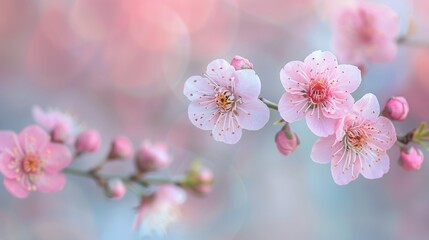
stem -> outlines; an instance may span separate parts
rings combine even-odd
[[[259,99],[270,108],[274,110],[278,111],[278,105],[275,103],[268,100],[264,98],[260,97]]]
[[[410,39],[405,36],[402,36],[397,39],[397,43],[400,44],[415,47],[420,47],[429,48],[429,42],[425,41],[418,40],[412,39]]]

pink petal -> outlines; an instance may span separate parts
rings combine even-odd
[[[333,100],[328,104],[329,108],[323,108],[323,115],[329,118],[341,118],[345,116],[350,110],[353,106],[354,102],[354,98],[349,94],[341,94],[337,93],[334,95],[336,99],[337,100],[341,102],[334,102]]]
[[[361,83],[361,72],[356,66],[350,65],[338,65],[337,68],[332,75],[330,80],[335,80],[331,90],[336,92],[338,91],[343,92],[347,94],[353,93],[359,86]]]
[[[389,157],[386,153],[382,153],[384,154],[381,154],[380,159],[365,159],[363,168],[361,172],[364,177],[368,179],[374,179],[381,178],[384,174],[388,172],[390,165],[390,161]]]
[[[303,86],[310,81],[309,76],[308,77],[305,71],[304,72],[305,68],[304,63],[300,61],[292,61],[290,62],[289,62],[282,68],[280,72],[280,76],[281,82],[286,91],[290,92],[291,91],[297,90],[301,90],[302,86]]]
[[[16,172],[15,168],[9,168],[10,162],[14,160],[12,156],[8,153],[4,152],[2,153],[0,153],[0,172],[7,178],[13,178],[13,179],[19,176],[20,175]]]
[[[330,52],[326,51],[323,52],[319,50],[320,51],[315,51],[305,58],[304,63],[305,63],[307,74],[308,72],[310,76],[310,78],[319,79],[327,79],[335,69],[336,66],[338,65],[336,57]]]
[[[235,71],[235,68],[228,63],[228,62],[223,59],[217,59],[213,61],[207,66],[206,74],[208,75],[209,79],[213,81],[217,84],[224,87],[229,86],[229,81],[231,77]]]
[[[390,39],[386,39],[383,44],[379,45],[383,47],[375,48],[371,49],[368,59],[376,63],[383,63],[391,61],[396,57],[398,49],[398,44],[392,40]]]
[[[225,114],[221,114],[217,121],[212,133],[213,138],[217,141],[223,142],[229,144],[233,144],[237,143],[240,139],[242,134],[242,130],[238,123],[234,118],[232,115],[232,112]]]
[[[19,142],[24,149],[24,150],[28,150],[30,147],[35,148],[32,150],[37,150],[43,148],[50,141],[50,137],[49,136],[43,129],[36,125],[31,125],[22,130],[18,137],[19,141]]]
[[[9,192],[10,193],[14,196],[18,198],[25,198],[29,195],[29,191],[26,189],[21,185],[15,179],[11,179],[5,178],[4,181],[4,185]]]
[[[53,174],[49,174],[45,173],[45,174],[37,178],[36,182],[35,183],[38,189],[43,192],[56,192],[62,190],[65,185],[66,179],[64,175],[60,173]]]
[[[387,150],[391,148],[395,143],[397,139],[396,132],[395,128],[392,122],[388,119],[384,117],[379,117],[374,124],[375,129],[372,132],[372,136],[370,140],[371,143],[384,150]]]
[[[332,159],[332,152],[336,138],[333,135],[325,138],[321,138],[318,140],[316,142],[313,146],[311,153],[311,158],[314,162],[321,163],[330,163]]]
[[[256,99],[252,101],[245,102],[237,107],[237,113],[236,117],[240,126],[244,129],[253,130],[258,130],[265,126],[269,119],[270,115],[269,108],[263,103],[260,100]]]
[[[335,129],[335,125],[337,122],[337,120],[324,117],[322,113],[318,117],[317,111],[316,109],[313,114],[309,111],[306,116],[306,121],[309,128],[314,134],[320,137],[326,137],[334,133]]]
[[[383,32],[383,36],[387,38],[393,39],[397,37],[399,33],[400,29],[400,18],[398,14],[392,9],[386,5],[384,4],[371,4],[367,3],[367,9],[372,10],[374,15],[377,19],[377,21],[375,21],[376,27],[379,30]]]
[[[285,92],[282,96],[279,102],[278,106],[281,117],[288,122],[294,122],[302,119],[305,115],[304,111],[306,106],[307,102],[304,98],[298,95],[294,95],[287,92]],[[295,102],[300,102],[296,104]]]
[[[17,142],[17,137],[15,133],[11,131],[0,131],[0,151],[7,149],[11,150],[12,148],[16,146]]]
[[[194,125],[199,128],[205,130],[212,130],[219,116],[219,113],[217,113],[217,108],[216,104],[209,105],[200,103],[198,102],[191,102],[191,103],[188,108],[188,116],[193,125]]]
[[[345,166],[346,162],[346,158],[347,156],[353,159],[350,161],[354,161],[355,153],[352,151],[341,151],[334,155],[332,159],[331,168],[331,173],[335,183],[339,185],[345,185],[356,179],[359,175],[360,171],[360,165],[358,160],[356,160],[355,164],[349,164],[348,167]]]
[[[259,96],[261,89],[261,82],[259,78],[256,74],[254,70],[248,69],[244,69],[242,70],[236,71],[234,75],[235,77],[235,94],[239,97],[243,98],[244,101],[249,100],[257,99]]]
[[[185,84],[184,89],[184,95],[191,101],[199,100],[202,101],[206,100],[205,96],[214,96],[215,94],[215,85],[206,78],[198,76],[193,76],[189,78],[188,78]]]
[[[41,107],[37,106],[34,106],[32,110],[33,117],[37,124],[38,124],[47,129],[51,129],[55,127],[54,126],[55,122],[50,118],[48,117]]]
[[[353,107],[353,110],[358,114],[359,114],[366,119],[371,120],[376,120],[380,113],[380,108],[379,103],[375,95],[371,93],[367,93],[369,94],[364,95],[361,99],[357,101]]]
[[[48,145],[39,153],[43,156],[48,156],[45,160],[44,170],[48,173],[55,173],[62,170],[70,164],[72,160],[72,156],[70,151],[69,148],[64,145],[56,143],[48,143]]]

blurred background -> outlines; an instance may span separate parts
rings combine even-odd
[[[361,177],[347,186],[337,186],[332,179],[329,166],[313,163],[308,155],[316,138],[302,121],[291,125],[301,138],[301,147],[287,159],[278,153],[274,143],[274,135],[281,127],[269,124],[259,132],[245,131],[240,142],[233,146],[215,142],[206,131],[199,130],[189,122],[187,114],[188,101],[182,93],[185,80],[190,76],[203,73],[208,63],[217,58],[231,59],[236,54],[251,60],[262,82],[262,96],[277,102],[283,92],[279,78],[279,70],[290,60],[302,60],[314,50],[331,50],[330,16],[345,0],[49,0],[0,0],[0,128],[18,131],[32,122],[31,109],[33,105],[58,108],[68,111],[87,126],[99,129],[104,141],[100,153],[75,161],[72,167],[88,169],[107,154],[110,140],[117,134],[125,134],[131,137],[137,147],[143,139],[167,142],[174,157],[174,165],[161,175],[184,172],[192,160],[200,159],[215,172],[216,179],[213,193],[204,198],[190,196],[182,212],[182,219],[172,226],[166,236],[145,239],[192,240],[319,239],[429,239],[429,205],[429,165],[425,163],[420,171],[406,172],[397,165],[398,149],[391,150],[391,170],[382,179],[369,181]],[[121,201],[108,200],[95,184],[87,179],[70,176],[64,191],[52,194],[35,193],[25,200],[15,199],[0,186],[0,240],[100,239],[105,240],[140,239],[139,234],[131,229],[138,200],[131,192]],[[396,125],[398,133],[404,133],[429,117],[427,106],[429,99],[429,49],[401,45],[398,55],[393,62],[381,65],[369,65],[361,87],[353,94],[356,99],[369,92],[376,93],[382,105],[391,95],[404,95],[412,108],[407,122]],[[425,0],[384,0],[401,16],[402,32],[406,31],[408,16],[413,16],[416,23],[415,39],[429,41],[429,2]],[[110,164],[105,171],[127,173],[133,167],[131,162]],[[271,123],[279,119],[278,112],[271,112]]]

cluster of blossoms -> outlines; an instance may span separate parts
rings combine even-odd
[[[256,74],[250,61],[239,56],[234,57],[230,63],[221,59],[215,60],[209,64],[205,76],[192,76],[185,83],[184,94],[191,102],[188,111],[189,118],[194,125],[204,130],[211,130],[211,135],[215,140],[231,144],[237,143],[241,136],[241,129],[259,130],[268,122],[269,117],[268,108],[278,110],[282,118],[278,123],[286,123],[274,138],[279,152],[286,156],[292,153],[300,144],[298,135],[291,130],[290,123],[305,119],[308,127],[320,139],[315,143],[311,152],[311,159],[318,163],[330,163],[332,176],[335,182],[340,185],[348,184],[361,174],[368,179],[381,178],[390,169],[390,160],[387,152],[396,142],[402,147],[400,163],[407,169],[419,169],[423,159],[421,151],[407,145],[411,142],[419,143],[427,139],[425,126],[418,135],[415,130],[403,138],[398,138],[392,120],[404,120],[408,114],[409,106],[404,97],[393,97],[388,101],[380,116],[380,106],[376,96],[370,92],[356,102],[351,94],[361,85],[361,72],[357,66],[338,63],[337,58],[330,52],[315,51],[306,57],[304,61],[291,61],[280,70],[280,79],[285,91],[277,105],[259,96],[261,85],[260,79]]]
[[[184,175],[173,178],[148,178],[147,174],[166,168],[171,164],[172,158],[168,151],[167,146],[163,143],[152,143],[148,141],[144,141],[135,153],[131,140],[125,136],[117,136],[111,142],[109,151],[101,162],[89,170],[81,170],[69,168],[72,162],[81,156],[99,151],[102,139],[96,129],[85,129],[77,124],[71,116],[58,111],[44,111],[39,107],[34,107],[33,114],[36,124],[24,128],[19,134],[9,131],[0,131],[0,171],[4,177],[4,185],[11,194],[18,198],[26,198],[32,191],[51,192],[57,192],[64,188],[66,181],[65,174],[70,174],[88,177],[94,180],[109,198],[120,199],[124,197],[128,188],[132,188],[141,200],[137,210],[135,228],[145,229],[144,234],[162,234],[170,223],[178,218],[181,206],[186,200],[185,188],[199,195],[204,195],[210,193],[213,180],[213,174],[209,169],[195,162]],[[134,158],[135,172],[128,176],[116,176],[106,175],[101,172],[104,165],[112,161],[125,160]],[[137,187],[142,187],[144,191],[139,191]]]

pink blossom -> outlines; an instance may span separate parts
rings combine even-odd
[[[311,154],[313,161],[320,163],[331,163],[331,170],[334,181],[340,185],[344,185],[354,180],[361,174],[368,179],[373,179],[380,178],[389,171],[390,161],[386,151],[392,147],[396,140],[396,134],[395,129],[391,121],[385,117],[379,116],[380,110],[379,104],[377,98],[372,94],[367,94],[356,102],[350,112],[344,118],[340,120],[337,126],[336,134],[326,137],[320,138],[313,147]]]
[[[140,147],[137,153],[136,158],[136,165],[139,171],[143,172],[152,171],[158,170],[169,166],[172,160],[167,150],[167,146],[163,143],[159,142],[155,143],[152,143],[146,140]]]
[[[400,163],[404,169],[411,171],[414,170],[419,170],[424,160],[424,156],[421,150],[417,148],[413,147],[405,147],[401,149],[400,156]]]
[[[164,235],[168,226],[172,223],[177,220],[180,215],[181,206],[186,200],[186,194],[183,189],[172,185],[163,185],[158,188],[155,193],[148,197],[143,197],[137,210],[137,213],[134,224],[134,229],[140,228],[140,232],[144,235]]]
[[[186,81],[184,89],[184,94],[191,102],[188,109],[188,116],[192,123],[197,127],[204,130],[211,130],[211,134],[215,140],[231,144],[237,143],[241,137],[242,133],[242,129],[255,130],[259,130],[268,122],[269,116],[269,110],[267,106],[258,99],[261,88],[261,83],[259,78],[252,69],[235,70],[229,63],[222,59],[213,60],[207,67],[207,71],[204,77],[198,76],[192,76]]]
[[[300,144],[298,136],[294,133],[292,133],[288,124],[286,124],[276,135],[275,140],[278,151],[285,156],[287,156],[294,152],[299,145]]]
[[[125,159],[130,158],[133,153],[133,146],[129,138],[125,136],[117,136],[112,142],[110,151],[109,155],[109,159]]]
[[[324,137],[334,133],[336,120],[345,115],[346,111],[352,106],[354,99],[350,94],[357,89],[361,82],[361,76],[360,71],[357,67],[350,65],[338,65],[336,57],[330,52],[315,51],[305,58],[304,62],[298,61],[293,61],[286,64],[280,73],[281,82],[286,91],[281,98],[279,104],[279,111],[283,119],[290,123],[305,118],[308,126],[313,133],[319,136]]]
[[[230,63],[236,70],[247,69],[253,69],[253,64],[247,59],[240,56],[235,56],[231,61],[231,63]]]
[[[120,199],[123,198],[126,192],[126,187],[124,183],[121,179],[109,179],[106,184],[105,189],[105,191],[108,197],[116,199]]]
[[[81,131],[81,128],[76,122],[71,115],[62,112],[57,110],[53,110],[43,111],[43,109],[38,106],[34,106],[32,112],[33,110],[33,117],[38,125],[42,127],[50,133],[52,138],[52,141],[56,142],[60,142],[71,143],[75,140],[76,135]]]
[[[390,98],[386,104],[382,114],[386,117],[392,120],[402,121],[403,120],[407,117],[409,110],[409,106],[407,100],[403,97],[397,96],[399,97],[394,97]]]
[[[19,135],[9,131],[0,131],[0,171],[4,176],[4,185],[9,192],[16,197],[21,198],[26,198],[31,191],[39,190],[43,192],[56,192],[61,190],[64,186],[66,180],[61,170],[68,166],[72,159],[71,154],[68,148],[61,144],[51,142],[48,134],[41,128],[35,125],[24,128]]]
[[[79,134],[75,144],[76,150],[78,154],[85,152],[89,152],[91,153],[96,151],[99,149],[101,142],[100,136],[98,132],[99,131],[97,131],[93,129],[89,129]]]
[[[397,50],[397,45],[396,41],[400,28],[400,20],[398,15],[389,7],[383,4],[364,1],[358,1],[353,5],[342,8],[335,16],[332,23],[333,33],[333,48],[338,55],[341,61],[356,64],[363,64],[369,61],[378,63],[389,62],[396,56]]]

